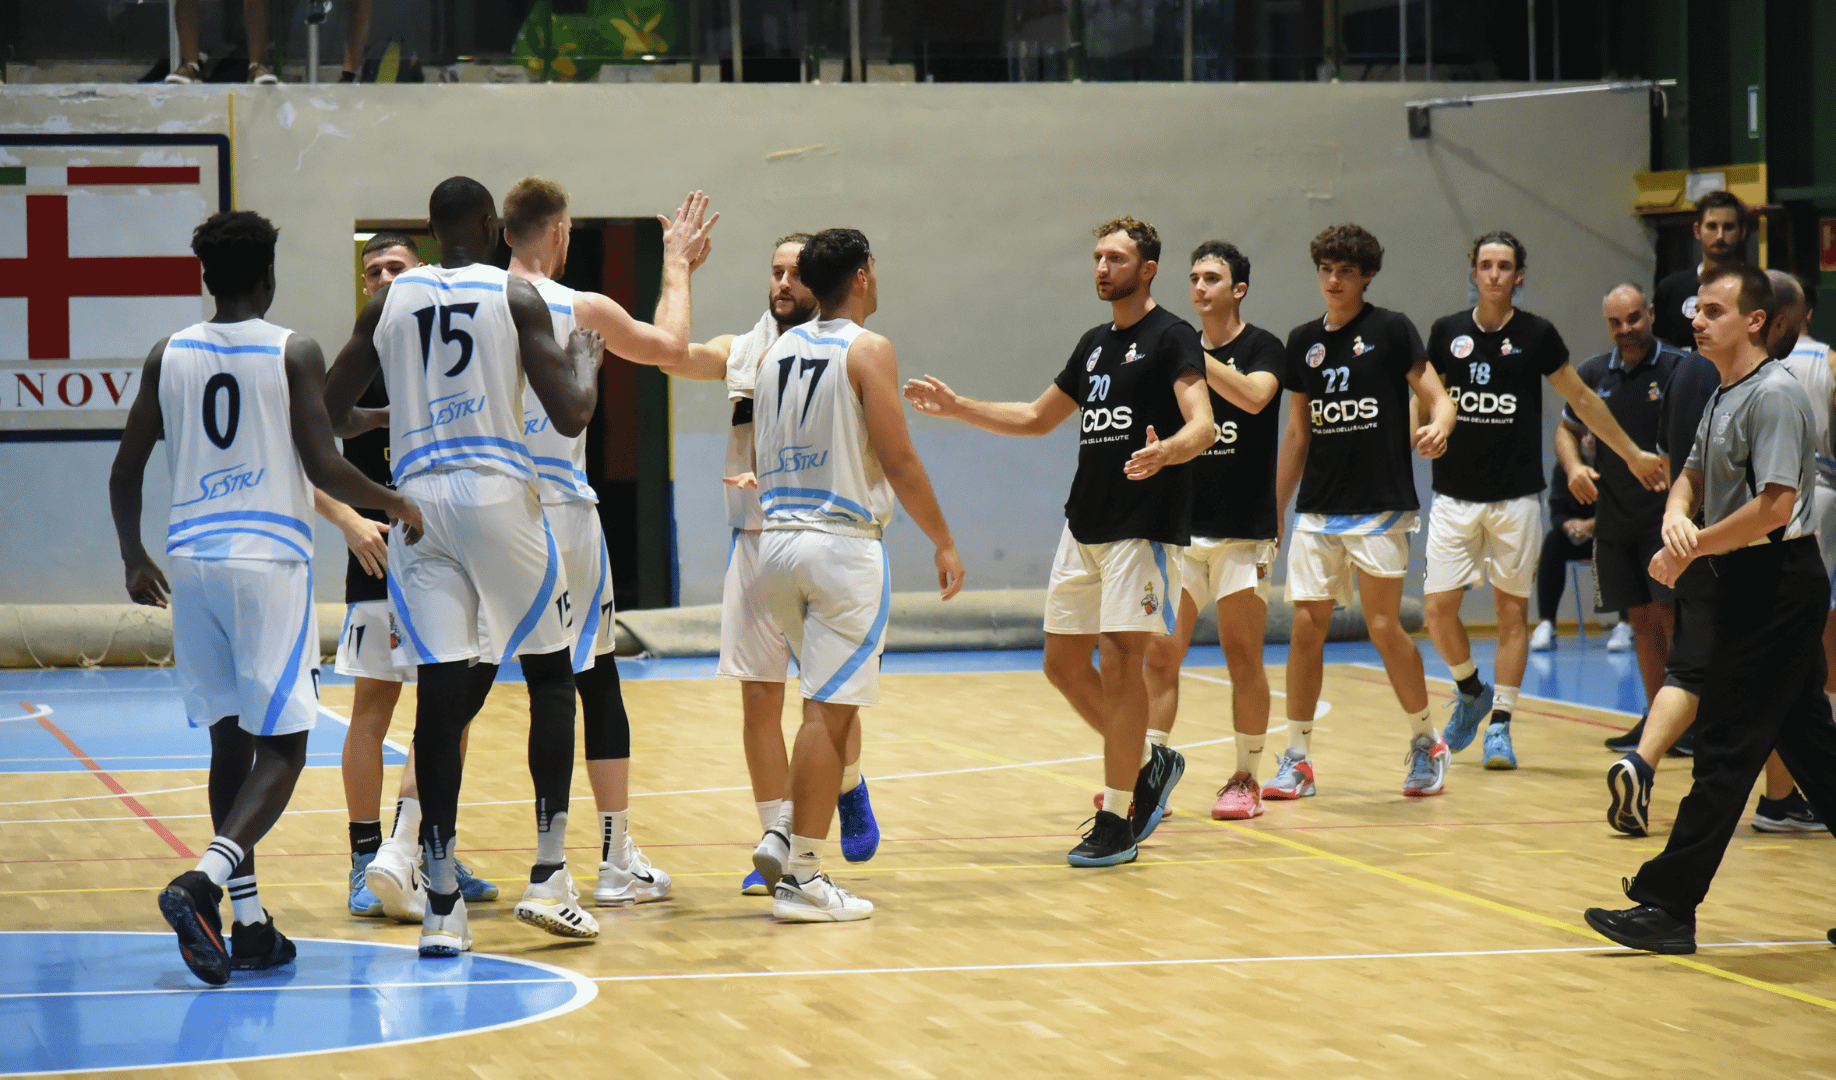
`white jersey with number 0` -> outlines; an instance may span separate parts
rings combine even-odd
[[[524,379],[506,293],[508,272],[482,263],[461,267],[421,266],[397,278],[390,286],[373,340],[380,358],[390,400],[391,459],[394,482],[440,467],[492,470],[530,481],[536,476],[525,441],[522,415]]]
[[[172,335],[163,354],[158,389],[173,487],[167,553],[197,559],[240,559],[309,563],[312,552],[312,494],[292,438],[289,391],[283,352],[292,331],[257,318],[235,323],[202,322]]]
[[[526,385],[523,404],[524,437],[536,471],[536,480],[541,502],[551,505],[571,501],[597,502],[597,496],[586,475],[586,432],[570,438],[555,431],[545,408],[533,390]],[[577,325],[574,313],[577,292],[546,277],[532,281],[549,310],[557,342],[565,351],[570,336]]]
[[[895,496],[868,441],[862,405],[848,377],[848,348],[864,330],[849,319],[812,321],[784,333],[765,355],[758,368],[754,400],[754,450],[760,502],[765,515],[765,529],[808,529],[854,536],[879,537],[891,517]]]

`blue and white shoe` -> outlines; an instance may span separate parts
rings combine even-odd
[[[1489,770],[1514,770],[1519,766],[1514,753],[1509,723],[1492,722],[1488,727],[1485,734],[1483,746],[1483,767]]]
[[[375,852],[362,854],[353,853],[351,857],[352,867],[349,877],[348,911],[353,917],[382,918],[385,913],[381,902],[365,883],[365,872],[375,858]]]
[[[1423,797],[1443,794],[1447,768],[1450,762],[1450,753],[1444,740],[1438,740],[1427,734],[1413,737],[1406,759],[1408,769],[1403,790],[1403,795]]]
[[[455,861],[456,877],[462,897],[468,903],[496,900],[499,896],[499,888],[495,883],[475,876],[470,869],[461,862]]]
[[[1458,752],[1464,749],[1473,741],[1479,726],[1491,714],[1495,692],[1490,684],[1482,684],[1482,691],[1476,695],[1469,695],[1456,688],[1454,701],[1450,705],[1452,713],[1441,734],[1449,752]]]
[[[863,777],[855,788],[839,796],[837,807],[841,825],[841,851],[848,862],[866,862],[875,856],[880,839],[880,832],[869,798],[867,780]]]
[[[749,896],[772,896],[773,890],[758,870],[754,869],[747,874],[742,883],[741,894]]]

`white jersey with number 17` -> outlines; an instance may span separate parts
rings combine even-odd
[[[310,562],[313,547],[311,490],[293,442],[284,350],[292,331],[257,318],[234,323],[201,322],[171,336],[163,353],[158,390],[173,489],[166,553],[190,558]]]
[[[524,377],[506,293],[508,271],[480,263],[461,267],[421,266],[397,278],[390,286],[373,339],[381,364],[390,400],[392,478],[398,485],[406,478],[436,468],[469,468],[500,472],[526,481],[535,479],[531,456],[524,439],[523,412]]]

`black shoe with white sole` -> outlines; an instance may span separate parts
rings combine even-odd
[[[1750,826],[1756,831],[1767,833],[1803,833],[1828,832],[1829,828],[1799,791],[1795,788],[1782,799],[1772,800],[1761,796]]]
[[[1636,749],[1644,731],[1646,718],[1642,716],[1639,721],[1628,731],[1606,738],[1603,744],[1609,749],[1621,753],[1629,753]]]
[[[1637,753],[1630,753],[1610,767],[1607,779],[1611,800],[1607,817],[1608,823],[1617,831],[1626,835],[1640,837],[1648,835],[1648,811],[1655,773]]]

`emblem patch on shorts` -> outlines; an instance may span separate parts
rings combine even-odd
[[[1155,592],[1153,583],[1149,582],[1146,586],[1144,596],[1141,602],[1144,614],[1152,616],[1159,610],[1160,601]]]
[[[391,650],[399,648],[401,643],[394,614],[391,612],[389,616],[389,643]]]

